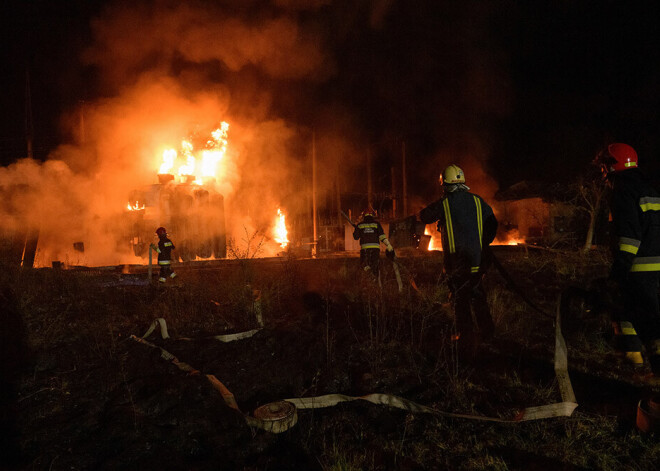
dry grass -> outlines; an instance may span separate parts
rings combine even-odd
[[[89,387],[99,388],[97,405],[88,397],[82,399],[100,417],[114,395],[120,395],[132,414],[125,420],[133,435],[154,433],[149,413],[159,403],[144,402],[145,388],[157,388],[164,374],[180,384],[186,383],[171,366],[146,356],[138,361],[160,370],[150,373],[153,385],[136,376],[135,353],[125,339],[130,334],[141,335],[155,317],[166,317],[171,335],[193,337],[254,328],[252,289],[260,289],[266,327],[257,349],[254,343],[227,345],[223,353],[245,352],[236,356],[241,368],[253,368],[249,375],[239,376],[228,361],[222,379],[244,391],[256,386],[239,382],[248,377],[259,385],[262,364],[251,364],[253,356],[277,343],[280,336],[295,330],[287,339],[311,345],[308,351],[291,349],[298,357],[280,358],[285,385],[301,376],[299,392],[309,394],[382,392],[398,395],[444,411],[506,417],[518,408],[560,401],[552,370],[554,333],[551,320],[539,316],[515,294],[507,290],[498,274],[489,273],[486,282],[498,336],[481,361],[468,363],[457,357],[450,341],[453,320],[446,286],[433,262],[412,260],[405,264],[404,278],[415,277],[419,292],[407,283],[402,295],[392,288],[392,276],[384,269],[384,290],[368,278],[358,278],[357,261],[322,262],[322,271],[306,262],[289,259],[266,266],[257,260],[246,260],[234,270],[186,274],[176,288],[102,286],[101,282],[116,278],[43,270],[19,273],[2,281],[15,289],[36,359],[19,392],[26,411],[24,426],[34,432],[57,415],[72,411],[66,398],[89,394]],[[660,453],[656,438],[640,434],[629,422],[591,407],[589,395],[577,396],[581,405],[573,417],[518,424],[503,424],[419,415],[358,402],[318,411],[300,411],[298,426],[277,438],[258,431],[248,441],[237,431],[235,446],[240,448],[244,469],[295,467],[275,449],[293,449],[323,470],[391,469],[657,469]],[[595,256],[532,254],[520,254],[503,262],[534,300],[553,313],[557,290],[605,269]],[[577,342],[594,371],[608,368],[603,356],[610,348],[604,335],[568,332],[570,366]],[[35,466],[46,465],[64,445],[45,429],[24,442]],[[194,349],[190,347],[184,360],[195,365]],[[543,281],[545,289],[531,290],[529,286]],[[198,469],[212,469],[210,461]],[[169,434],[182,426],[169,426]],[[305,364],[307,371],[295,370]]]

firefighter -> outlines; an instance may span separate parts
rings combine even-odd
[[[645,345],[649,362],[654,375],[660,375],[660,311],[658,292],[660,273],[660,195],[645,178],[638,166],[638,157],[636,151],[629,145],[622,143],[612,143],[597,155],[595,162],[599,165],[612,190],[610,198],[610,208],[613,231],[613,259],[609,279],[622,298],[622,310],[619,320],[627,319],[632,322],[632,328]],[[637,360],[629,357],[634,363],[644,362],[640,354]]]
[[[483,275],[485,271],[485,253],[490,243],[494,240],[498,224],[491,207],[479,196],[470,192],[466,185],[464,172],[457,165],[449,165],[442,173],[439,178],[443,193],[442,197],[419,212],[421,221],[426,224],[436,222],[441,234],[444,258],[443,269],[446,273],[454,307],[457,333],[454,338],[458,340],[458,348],[469,356],[474,356],[481,341],[491,338],[494,332],[494,326],[483,285]]]
[[[164,227],[160,227],[155,231],[159,238],[158,246],[151,244],[151,248],[158,253],[158,263],[160,267],[159,283],[165,283],[168,277],[174,279],[177,275],[172,269],[171,265],[172,261],[172,252],[175,248],[174,244],[167,236],[167,232]]]
[[[362,268],[365,272],[369,272],[378,278],[379,270],[380,246],[381,241],[386,247],[386,256],[393,260],[395,256],[395,252],[393,247],[387,238],[381,225],[375,218],[375,211],[370,207],[362,213],[362,219],[355,227],[353,234],[354,239],[360,241],[360,259]]]

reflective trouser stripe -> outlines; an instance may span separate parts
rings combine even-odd
[[[660,257],[637,257],[633,260],[633,264],[630,271],[635,272],[643,272],[660,271]]]
[[[477,273],[479,270],[479,266],[475,266],[471,267],[471,273]]]
[[[166,278],[162,277],[160,277],[159,280],[159,282],[164,282],[162,283],[166,282]]]
[[[365,249],[374,248],[378,249],[380,248],[380,244],[378,243],[368,243],[366,244],[361,244],[361,249]]]
[[[449,253],[455,253],[456,249],[455,248],[455,244],[453,231],[453,227],[451,218],[451,214],[448,200],[446,198],[443,202],[443,206],[445,214],[446,225],[448,242],[449,244]]]
[[[477,214],[477,224],[479,236],[480,247],[482,247],[483,222],[481,202],[479,198],[475,195],[473,197],[475,202]]]
[[[625,321],[612,323],[615,335],[615,346],[618,350],[627,354],[630,353],[638,353],[642,351],[642,343],[637,334],[632,323]],[[629,355],[630,360],[637,357],[636,355]]]
[[[170,265],[171,263],[171,261],[169,260],[159,260],[158,263],[160,265]]]

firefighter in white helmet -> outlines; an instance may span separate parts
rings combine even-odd
[[[491,207],[479,196],[469,192],[462,169],[456,165],[449,165],[442,173],[439,178],[443,191],[443,197],[420,211],[420,218],[426,225],[437,221],[438,229],[441,233],[444,261],[443,268],[448,277],[448,281],[454,307],[459,349],[469,356],[475,355],[481,341],[493,337],[494,327],[482,281],[485,269],[484,253],[495,237],[498,224]]]
[[[167,231],[164,227],[160,227],[155,231],[159,238],[158,246],[151,244],[151,248],[158,253],[158,263],[160,268],[159,283],[165,283],[168,277],[174,279],[177,275],[172,269],[171,265],[172,261],[172,252],[175,248],[174,244],[168,237]]]
[[[375,212],[371,206],[362,213],[362,219],[355,227],[353,235],[355,240],[359,240],[361,249],[360,254],[361,265],[365,272],[370,272],[377,277],[379,273],[380,245],[382,242],[386,247],[386,254],[389,258],[394,259],[395,255],[394,249],[384,232],[382,226],[375,218]]]
[[[612,189],[610,207],[615,239],[613,243],[613,261],[610,274],[610,280],[614,285],[614,291],[619,291],[623,302],[616,321],[631,320],[632,324],[627,335],[622,339],[633,340],[635,333],[646,346],[646,350],[651,368],[655,376],[660,376],[660,309],[658,297],[658,291],[660,276],[660,194],[647,180],[638,166],[638,155],[632,146],[622,143],[614,143],[609,145],[598,154],[594,162],[601,167]],[[641,364],[643,360],[638,347],[636,355],[627,348],[622,349],[627,352],[627,358],[634,363]]]

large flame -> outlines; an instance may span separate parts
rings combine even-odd
[[[174,166],[175,161],[177,157],[177,151],[174,149],[167,149],[163,152],[162,161],[163,161],[161,165],[158,174],[171,174]]]
[[[288,232],[286,228],[285,221],[285,216],[278,207],[276,220],[274,230],[274,240],[279,243],[282,248],[284,248],[288,245],[289,241],[287,237]]]
[[[196,177],[192,183],[202,185],[205,179],[218,178],[219,164],[224,157],[227,149],[227,137],[229,126],[228,122],[222,122],[219,128],[211,132],[211,136],[207,141],[204,149],[196,150],[192,142],[185,140],[181,141],[180,151],[170,148],[163,151],[159,174],[177,175],[182,183],[190,181],[190,177]]]

